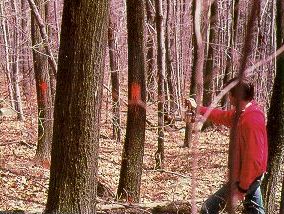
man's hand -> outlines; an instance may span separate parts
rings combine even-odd
[[[238,187],[236,186],[233,191],[233,196],[232,194],[233,200],[233,204],[236,205],[237,205],[239,201],[243,201],[245,198],[245,193],[239,191]]]
[[[193,109],[196,109],[197,107],[196,101],[192,98],[187,98],[189,99],[185,99],[185,106]]]

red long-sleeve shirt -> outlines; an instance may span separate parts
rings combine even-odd
[[[267,136],[265,122],[265,117],[263,112],[259,106],[253,101],[250,106],[249,106],[242,112],[237,125],[237,129],[235,159],[234,163],[235,169],[234,171],[235,181],[239,182],[240,188],[247,190],[254,180],[266,171],[268,154],[268,149]],[[228,127],[232,126],[235,110],[226,111],[218,109],[213,109],[208,118],[210,120],[218,125],[224,125]],[[204,107],[200,107],[200,114],[204,115],[208,108]]]

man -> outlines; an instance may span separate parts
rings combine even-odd
[[[227,209],[230,188],[232,188],[232,195],[234,199],[243,200],[243,202],[245,213],[254,214],[264,214],[264,211],[262,197],[260,186],[263,175],[266,172],[268,152],[267,137],[265,122],[265,117],[263,112],[256,102],[253,100],[254,96],[254,85],[245,79],[239,82],[230,90],[229,95],[230,102],[235,108],[238,102],[241,112],[238,121],[236,131],[236,136],[234,156],[233,185],[226,184],[214,194],[209,197],[204,203],[201,209],[201,214],[215,214]],[[218,125],[224,125],[232,128],[236,111],[235,109],[227,111],[217,109],[213,109],[208,118],[208,119]],[[200,107],[200,114],[203,116],[208,109],[205,107]],[[228,82],[228,85],[234,81],[239,81],[236,77]]]

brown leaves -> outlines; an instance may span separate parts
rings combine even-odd
[[[36,133],[36,122],[32,127],[29,120],[25,123],[17,121],[13,119],[6,119],[1,121],[0,126],[1,135],[0,136],[0,206],[0,210],[13,210],[18,209],[33,212],[39,212],[43,210],[46,198],[46,193],[48,182],[49,171],[40,166],[36,166],[33,161],[36,147],[34,143],[36,142],[36,135],[32,135],[32,133]]]

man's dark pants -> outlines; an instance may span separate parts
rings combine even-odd
[[[200,214],[217,214],[225,210],[227,202],[226,199],[228,195],[229,191],[229,185],[227,184],[220,189],[206,200],[202,206]],[[263,206],[262,194],[261,193],[260,187],[257,188],[257,189],[246,195],[244,202],[243,200],[244,212],[246,214],[265,214]]]

